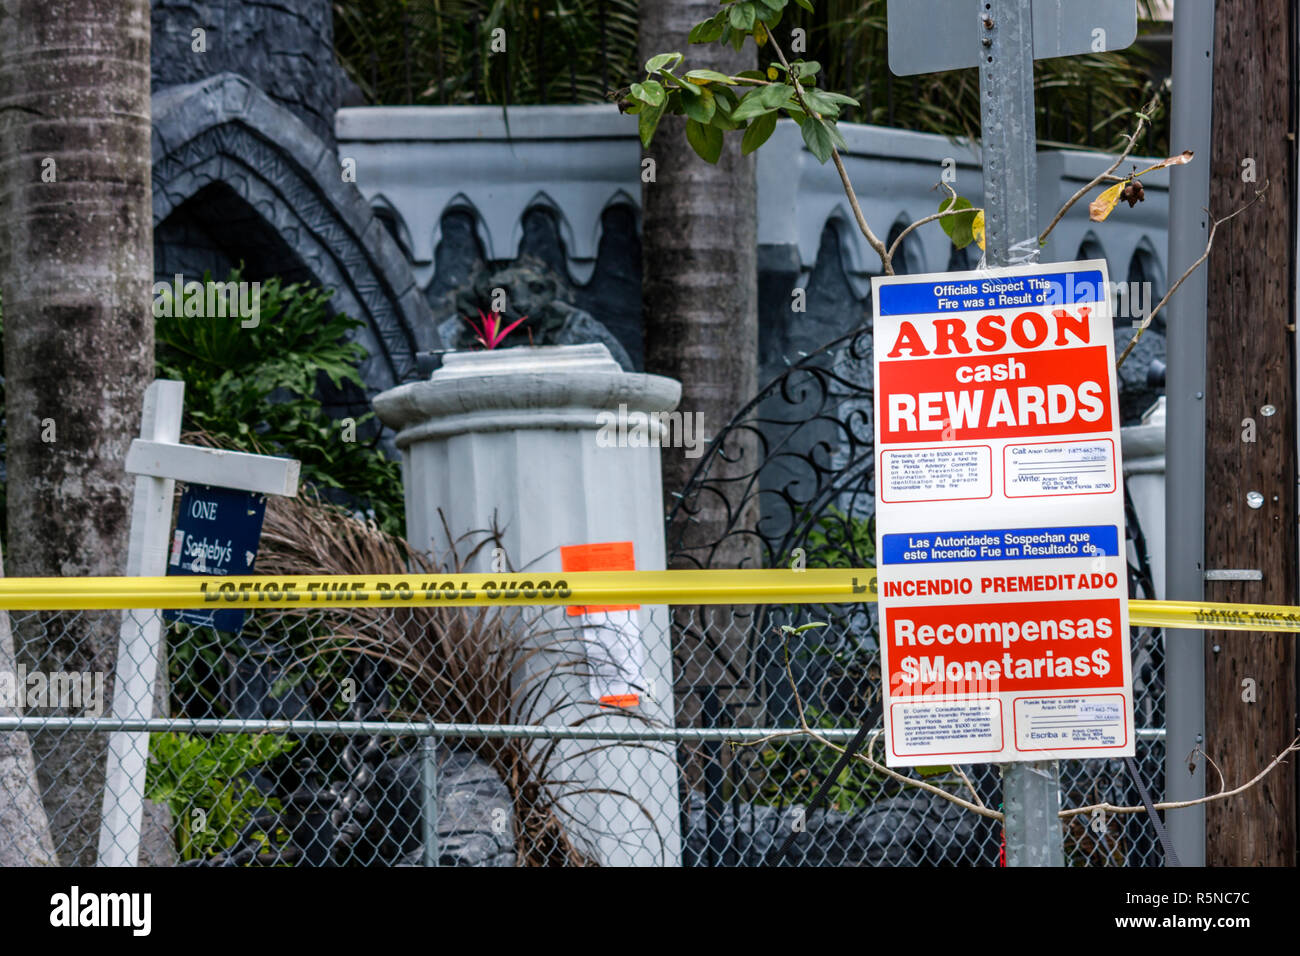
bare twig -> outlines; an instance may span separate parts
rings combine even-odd
[[[903,775],[874,759],[870,754],[876,743],[883,734],[883,729],[875,729],[868,740],[866,749],[853,755],[854,759],[866,764],[879,773],[904,785],[925,791],[948,800],[953,803],[979,815],[998,820],[1003,820],[1004,816],[1001,812],[988,809],[981,804],[977,805],[935,785]],[[846,748],[831,741],[813,729],[808,728],[801,712],[800,720],[804,725],[803,733],[837,753],[843,753]]]
[[[880,774],[907,786],[930,793],[986,818],[1004,821],[1004,813],[986,808],[969,778],[957,765],[952,766],[974,798],[972,802],[940,787],[900,774],[873,757],[874,747],[883,734],[883,728],[876,728],[872,732],[863,750],[853,754],[853,758]],[[1237,788],[1226,790],[1222,773],[1208,755],[1198,750],[1215,769],[1220,779],[1220,790],[1214,794],[1192,800],[1154,804],[1154,810],[1166,811],[1219,801],[1238,795],[1255,786],[1285,761],[1288,754],[1300,752],[1300,735],[1292,742],[1255,776]],[[753,747],[777,738],[807,737],[842,755],[846,748],[831,741],[808,725],[791,667],[787,639],[784,643],[784,667],[787,679],[793,691],[800,729],[776,733],[756,741],[729,741],[733,747]],[[1066,819],[1099,811],[1114,814],[1131,814],[1147,812],[1145,806],[1121,807],[1104,802],[1058,811],[1058,818]]]
[[[1216,772],[1219,780],[1219,790],[1221,791],[1226,788],[1226,780],[1220,768],[1205,751],[1198,747],[1193,752],[1192,757],[1199,753]]]
[[[974,800],[981,808],[985,806],[976,789],[973,784],[960,766],[953,764],[952,768],[961,778],[971,793]]]
[[[987,808],[980,799],[968,777],[957,766],[953,768],[971,791],[976,802],[971,802],[937,786],[900,774],[871,756],[877,741],[883,736],[883,729],[877,729],[872,732],[865,750],[852,756],[879,773],[904,785],[930,793],[986,818],[1004,821],[1004,814]],[[1263,769],[1248,781],[1231,790],[1224,790],[1193,800],[1156,803],[1153,808],[1158,811],[1167,811],[1216,802],[1240,795],[1258,784],[1284,762],[1287,755],[1300,752],[1300,737],[1298,737]],[[1099,811],[1119,815],[1146,813],[1146,806],[1118,806],[1104,802],[1059,811],[1058,815],[1062,820]],[[839,754],[846,748],[831,741],[807,725],[801,709],[798,714],[802,729],[772,735],[768,740],[780,737],[808,737]],[[760,741],[736,741],[732,746],[756,746]]]
[[[876,760],[870,755],[876,743],[883,735],[883,729],[878,729],[872,733],[865,751],[855,755],[855,758],[868,764],[880,772],[909,786],[932,793],[981,816],[1000,821],[1004,820],[1004,814],[970,802],[934,785],[899,774]],[[827,741],[829,745],[838,750],[843,749]]]
[[[1285,758],[1288,754],[1300,752],[1300,736],[1297,736],[1287,747],[1276,756],[1268,765],[1252,778],[1238,787],[1231,790],[1225,790],[1221,788],[1219,792],[1192,800],[1160,803],[1154,805],[1154,809],[1164,811],[1178,809],[1215,802],[1239,795],[1255,786],[1279,766],[1285,763]],[[1127,807],[1114,806],[1107,802],[1093,805],[1060,811],[1058,815],[1064,818],[1101,811],[1114,814],[1124,814],[1143,813],[1147,809],[1143,806]]]
[[[871,229],[862,211],[855,191],[837,149],[831,145],[831,157],[839,175],[857,224],[867,241],[880,258],[884,275],[893,275],[892,254],[885,244]],[[803,98],[802,85],[798,77],[790,74],[790,65],[774,36],[769,33],[769,41],[791,79],[796,98],[801,108],[807,116],[823,123],[820,114],[810,108]]]
[[[871,230],[862,211],[849,177],[837,150],[832,144],[831,157],[839,174],[852,210],[860,230],[881,260],[884,275],[894,275],[890,254],[884,244]]]
[[[919,227],[928,223],[950,216],[966,213],[976,213],[982,211],[982,207],[970,207],[962,209],[952,209],[932,214],[915,221],[902,230],[888,250],[888,255],[891,261],[906,236]]]
[[[1045,243],[1048,236],[1061,220],[1076,203],[1100,183],[1109,179],[1114,172],[1131,153],[1155,109],[1159,106],[1160,96],[1158,92],[1142,111],[1138,113],[1138,122],[1133,132],[1129,134],[1127,144],[1121,153],[1107,169],[1077,191],[1061,208],[1046,228],[1038,237],[1038,243],[1040,247]]]
[[[773,741],[808,737],[812,734],[811,729],[797,728],[779,731],[760,738],[741,740],[727,740],[726,743],[733,748],[752,747],[757,747]]]
[[[789,653],[788,634],[783,641],[784,665],[786,675],[791,687],[800,721],[801,728],[805,731],[809,730],[804,713],[804,708],[792,672]]]
[[[1223,218],[1213,219],[1208,233],[1206,246],[1203,252],[1173,284],[1159,302],[1144,318],[1136,333],[1126,346],[1116,363],[1117,368],[1121,367],[1136,346],[1156,315],[1165,305],[1183,283],[1209,256],[1218,226],[1229,221],[1259,201],[1270,185],[1267,179],[1251,200]]]

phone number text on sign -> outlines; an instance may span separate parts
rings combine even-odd
[[[1108,438],[1089,441],[1008,445],[1004,450],[1004,492],[1007,497],[1033,497],[1050,495],[1099,494],[1115,492],[1117,476],[1114,442]]]

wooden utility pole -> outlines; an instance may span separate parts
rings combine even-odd
[[[1216,0],[1209,209],[1219,218],[1249,202],[1268,181],[1267,193],[1248,212],[1219,227],[1208,263],[1205,507],[1205,600],[1292,605],[1297,602],[1297,463],[1294,359],[1296,203],[1293,85],[1297,74],[1290,18],[1295,13],[1287,0]],[[1296,735],[1296,637],[1290,634],[1211,631],[1205,636],[1205,748],[1231,787],[1246,781],[1270,762]],[[1294,772],[1287,766],[1241,796],[1206,807],[1206,862],[1210,865],[1296,865],[1296,792]],[[1213,793],[1219,781],[1211,769],[1206,789]]]

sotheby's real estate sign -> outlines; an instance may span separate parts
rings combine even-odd
[[[190,484],[183,492],[167,568],[167,575],[247,575],[252,573],[265,514],[266,498],[263,494],[218,487]],[[180,620],[190,624],[235,633],[242,629],[247,612],[237,609],[217,610],[206,608],[164,611],[165,620]]]
[[[873,279],[878,580],[887,762],[897,766],[1123,756],[1134,754],[1123,495],[1114,345],[1104,260],[967,272]]]

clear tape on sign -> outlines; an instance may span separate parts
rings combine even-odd
[[[1040,248],[1036,235],[1025,239],[1011,244],[1008,251],[1007,266],[1029,265],[1039,262]]]
[[[1012,244],[1008,250],[1008,258],[1005,265],[1010,267],[1035,264],[1039,261],[1040,249],[1037,237],[1031,237]],[[987,250],[981,250],[981,257],[973,271],[977,273],[988,272],[991,268],[987,261]]]

